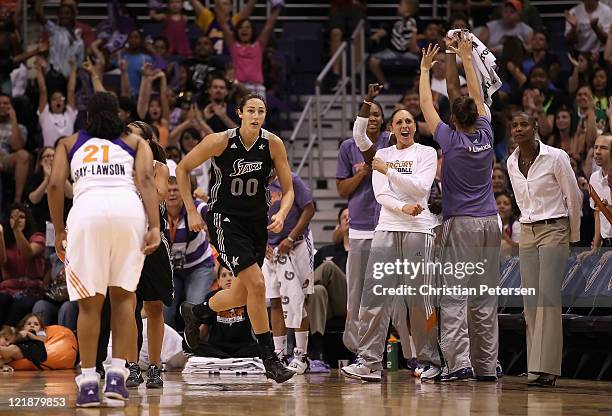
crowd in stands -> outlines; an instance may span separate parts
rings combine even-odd
[[[109,1],[109,19],[95,28],[80,20],[78,0],[61,0],[56,17],[44,13],[42,0],[36,0],[33,11],[43,33],[29,45],[23,45],[22,1],[0,1],[0,152],[2,224],[0,228],[0,324],[18,328],[20,332],[0,331],[0,365],[27,356],[7,347],[16,343],[29,344],[35,364],[44,361],[38,343],[45,341],[44,327],[58,324],[76,331],[77,307],[67,296],[64,267],[55,254],[47,197],[47,190],[57,141],[80,130],[85,125],[87,101],[94,91],[114,91],[119,98],[122,122],[142,120],[157,128],[159,142],[165,149],[170,170],[166,219],[172,262],[175,269],[174,301],[163,309],[166,324],[179,332],[183,326],[177,308],[184,299],[198,305],[210,290],[232,285],[226,270],[219,270],[205,232],[193,233],[186,227],[187,216],[172,172],[178,162],[208,134],[240,126],[236,105],[250,91],[268,97],[267,129],[277,132],[284,125],[279,114],[286,105],[279,90],[282,70],[277,62],[274,29],[284,3],[275,0],[265,24],[258,30],[250,19],[257,0],[249,0],[233,15],[231,0],[216,0],[210,9],[199,0],[151,2],[149,18],[162,26],[157,36],[147,38],[137,20],[116,0]],[[503,227],[502,260],[518,255],[518,210],[505,163],[517,145],[510,139],[511,114],[520,110],[536,118],[539,140],[567,152],[584,198],[579,246],[589,248],[580,260],[596,252],[600,245],[612,245],[611,225],[597,216],[588,195],[589,184],[603,184],[610,166],[610,142],[597,139],[612,126],[612,9],[606,0],[583,0],[566,11],[564,36],[569,53],[563,57],[551,48],[551,35],[536,8],[526,0],[507,0],[494,9],[491,0],[448,0],[448,18],[444,21],[421,19],[417,0],[399,0],[396,19],[387,24],[369,20],[367,41],[369,77],[383,86],[382,93],[402,92],[396,108],[408,110],[417,122],[417,142],[434,147],[438,153],[438,185],[443,157],[419,106],[418,70],[422,48],[433,42],[441,47],[430,75],[434,104],[442,120],[449,123],[451,108],[446,81],[445,60],[456,57],[445,52],[447,30],[462,29],[474,32],[496,57],[502,87],[493,95],[490,107],[496,159],[492,183]],[[325,322],[346,314],[346,268],[348,245],[348,209],[342,208],[331,246],[320,247],[315,259],[314,293],[308,304],[312,357],[323,360]],[[331,0],[328,45],[320,45],[332,55],[362,19],[367,19],[367,0]],[[193,173],[192,182],[199,209],[205,213],[211,166],[209,160]],[[226,333],[207,321],[211,344],[201,349],[209,351],[224,347]],[[388,75],[399,67],[407,74],[405,84],[397,86]],[[330,86],[336,85],[341,74],[339,61],[332,69]],[[72,185],[65,182],[66,214],[70,207]],[[361,179],[371,177],[371,167],[359,167]],[[460,93],[467,95],[466,79],[460,74]],[[382,110],[377,133],[386,131]],[[351,192],[339,188],[339,195],[345,199]],[[197,27],[199,35],[193,39],[191,27]],[[612,255],[610,251],[602,256],[602,262]]]

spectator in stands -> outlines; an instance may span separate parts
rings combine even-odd
[[[526,84],[527,78],[522,68],[522,63],[525,55],[525,51],[521,40],[513,36],[507,36],[503,42],[503,49],[499,61],[499,67],[498,74],[503,83],[499,91],[500,94],[511,94]]]
[[[175,146],[167,146],[165,150],[166,151],[167,159],[173,161],[177,164],[179,163],[182,157],[181,158],[181,153],[179,148]]]
[[[42,297],[43,289],[43,278],[45,267],[44,259],[45,239],[44,235],[36,231],[35,222],[29,208],[23,204],[14,204],[10,209],[10,214],[0,229],[0,262],[3,280],[0,284],[0,324],[4,323],[15,326],[23,316],[30,312],[35,302]]]
[[[46,326],[57,324],[69,328],[74,331],[76,331],[77,318],[78,314],[78,305],[76,301],[69,301],[66,285],[66,278],[64,265],[57,257],[54,252],[50,257],[52,264],[50,272],[50,277],[51,281],[48,283],[45,298],[37,301],[32,308],[32,312],[38,315]]]
[[[499,166],[495,166],[493,169],[492,182],[493,192],[494,194],[503,193],[509,193],[509,184],[510,184],[508,175],[505,169]]]
[[[608,178],[612,152],[612,137],[608,134],[597,137],[594,147],[594,161],[599,169],[596,169],[591,175],[589,182],[593,189],[604,204],[610,211],[610,206],[612,205],[611,190],[608,184]],[[579,254],[576,260],[581,262],[587,257],[598,253],[602,247],[608,249],[612,247],[612,225],[591,197],[590,202],[591,209],[595,210],[595,221],[594,238],[592,242],[591,249]]]
[[[600,123],[605,123],[607,119],[606,114],[600,109],[596,108],[590,86],[586,85],[580,87],[577,92],[575,102],[576,103],[575,114],[578,120],[577,138],[578,144],[578,156],[584,159],[588,151],[593,145],[597,135],[601,133],[599,130]]]
[[[579,87],[585,85],[589,85],[593,72],[592,54],[588,52],[581,52],[575,57],[568,53],[568,58],[573,68],[572,72],[568,80],[567,90],[569,94],[574,95]]]
[[[182,62],[188,70],[187,74],[188,78],[191,82],[190,86],[196,93],[203,90],[208,84],[210,75],[214,73],[221,72],[225,69],[225,65],[213,56],[213,44],[210,38],[206,36],[200,36],[197,40],[194,49],[194,53],[192,57]],[[178,90],[183,92],[183,89]]]
[[[92,43],[96,40],[96,35],[92,27],[88,24],[78,20],[78,0],[61,0],[60,6],[70,6],[73,8],[75,19],[75,33],[80,32],[80,35],[84,43],[85,48],[89,48]]]
[[[232,0],[214,0],[214,10],[204,7],[199,0],[188,0],[190,1],[196,15],[196,24],[212,42],[213,54],[229,58],[229,49],[225,44],[222,29],[217,16],[231,16],[230,21],[230,27],[233,31],[235,26],[240,20],[248,19],[251,15],[255,6],[256,0],[249,0],[244,3],[238,14],[231,15],[232,5]]]
[[[602,67],[600,67],[595,69],[590,82],[596,109],[606,112],[610,106],[609,98],[611,93],[610,83],[608,74],[609,70]]]
[[[205,231],[191,232],[187,226],[187,216],[175,177],[171,176],[169,181],[168,194],[166,201],[167,210],[165,214],[166,226],[165,234],[170,246],[171,259],[174,270],[174,297],[172,305],[168,307],[164,306],[164,319],[166,323],[176,329],[176,316],[177,308],[184,300],[193,304],[201,304],[209,291],[215,278],[214,271],[214,262],[210,245]],[[207,205],[199,201],[195,201],[200,215],[204,216],[207,210]]]
[[[530,4],[530,0],[519,0],[522,5],[522,10],[520,11],[520,15],[521,21],[528,25],[530,27],[535,30],[542,30],[544,26],[542,19],[538,10],[536,7]],[[489,20],[499,19],[502,15],[503,11],[503,4],[495,8],[493,12],[489,14],[489,10],[484,10],[485,14],[484,15],[485,20],[484,24]],[[488,6],[491,6],[490,1]]]
[[[385,89],[390,88],[388,84],[381,66],[385,64],[400,61],[413,67],[418,64],[417,27],[415,16],[418,10],[418,4],[416,0],[400,0],[397,12],[400,17],[396,22],[389,26],[378,29],[372,34],[371,39],[374,42],[378,42],[387,37],[389,38],[389,47],[372,55],[369,61],[369,67],[379,83],[383,85]]]
[[[508,159],[508,170],[521,214],[521,235],[519,246],[521,284],[523,288],[535,289],[535,295],[524,296],[524,315],[527,327],[527,368],[529,375],[529,386],[553,386],[561,372],[563,337],[561,313],[561,284],[569,251],[569,243],[580,241],[580,229],[582,196],[573,175],[567,154],[561,150],[550,147],[536,139],[537,126],[534,117],[524,113],[516,113],[512,119],[511,126],[512,136],[520,146]]]
[[[170,109],[168,101],[166,74],[162,70],[156,69],[150,64],[145,64],[143,68],[141,81],[137,105],[137,112],[140,119],[151,125],[156,127],[159,133],[157,136],[162,147],[164,147],[168,144],[169,136],[169,123]],[[159,80],[160,87],[158,96],[151,98],[153,85],[154,81]]]
[[[42,233],[46,233],[46,222],[51,220],[50,217],[47,195],[47,190],[49,183],[55,152],[54,147],[45,146],[39,150],[33,175],[29,177],[26,189],[27,201],[31,208],[33,216],[36,220],[36,230]],[[73,194],[71,181],[66,181],[65,188],[65,198],[72,199]],[[65,200],[66,212],[67,213],[71,205]]]
[[[211,77],[208,89],[208,95],[209,101],[203,110],[204,119],[214,132],[221,132],[230,128],[234,128],[238,127],[237,113],[235,112],[236,104],[228,102],[229,93],[227,80],[221,75],[215,75]]]
[[[0,93],[0,164],[3,172],[9,172],[13,174],[15,183],[14,202],[21,202],[30,166],[31,160],[30,154],[24,148],[27,141],[27,129],[22,125],[18,123],[16,114],[11,102],[11,98],[7,95]]]
[[[133,100],[129,97],[125,96],[120,96],[118,100],[120,109],[119,113],[119,117],[122,122],[127,125],[133,121],[137,120],[138,115],[137,112],[137,107]]]
[[[191,346],[194,353],[199,356],[221,358],[235,358],[258,357],[257,343],[254,337],[246,306],[242,306],[225,311],[218,312],[213,315],[204,316],[200,313],[199,306],[186,302],[181,307],[181,314],[187,323],[202,324],[200,338],[194,337],[186,338],[187,347]],[[220,266],[217,273],[218,289],[210,293],[206,298],[210,298],[219,291],[229,289],[236,279],[230,271]]]
[[[516,216],[513,198],[507,193],[502,191],[502,192],[496,194],[496,201],[499,213],[502,223],[502,236],[500,252],[500,262],[505,262],[511,257],[518,255],[519,240],[521,228]]]
[[[43,62],[40,58],[37,58],[34,64],[39,91],[39,100],[37,113],[43,136],[43,145],[49,147],[54,147],[57,140],[61,137],[73,134],[74,130],[74,126],[78,113],[75,96],[77,70],[75,62],[71,60],[70,67],[70,74],[68,79],[67,94],[66,98],[61,91],[52,91],[48,93],[44,75]]]
[[[333,318],[346,316],[347,294],[346,267],[349,245],[349,212],[347,206],[340,209],[338,216],[338,224],[333,234],[333,244],[323,246],[316,253],[314,257],[314,293],[310,295],[307,307],[310,324],[310,330],[309,355],[312,359],[311,364],[311,373],[313,367],[322,368],[326,367],[324,353],[324,335],[327,321]]]
[[[559,59],[557,55],[549,51],[549,36],[547,32],[543,30],[534,30],[531,40],[530,55],[523,60],[522,65],[522,72],[526,74],[530,73],[533,67],[538,66],[545,68],[548,73],[548,78],[552,84],[557,84],[560,68]]]
[[[427,47],[427,45],[439,42],[443,36],[443,30],[439,22],[435,21],[429,21],[426,25],[424,30],[422,34],[417,35],[417,44],[418,48],[423,48]]]
[[[561,106],[569,101],[561,92],[554,89],[548,78],[548,74],[545,68],[538,66],[532,68],[529,74],[527,83],[523,87],[522,92],[522,102],[524,111],[535,117],[538,122],[539,134],[543,137],[547,137],[551,134],[554,121],[554,115]]]
[[[188,18],[182,13],[183,3],[181,0],[168,0],[167,5],[168,13],[161,13],[153,9],[149,10],[149,16],[152,20],[163,23],[162,35],[168,40],[168,50],[171,55],[179,55],[185,57],[191,56],[191,50],[187,33]]]
[[[219,21],[223,30],[225,43],[229,47],[234,73],[234,79],[239,82],[250,92],[258,94],[265,98],[266,94],[262,69],[263,69],[263,56],[269,40],[273,32],[276,21],[282,10],[282,6],[278,6],[273,9],[271,14],[260,33],[256,38],[252,24],[250,20],[244,19],[237,22],[235,28],[235,37],[229,25],[229,16],[219,16]]]
[[[201,142],[204,137],[214,132],[202,121],[200,116],[200,121],[188,120],[177,127],[173,133],[180,132],[180,138],[179,142],[181,153],[179,160],[188,153]],[[201,200],[206,201],[209,188],[210,173],[211,165],[210,159],[191,171],[192,182],[195,186],[194,195]],[[195,111],[199,118],[200,113]]]
[[[473,27],[477,27],[485,25],[489,18],[492,6],[492,0],[449,0],[447,6],[448,15],[463,14],[465,17],[465,22]],[[468,20],[468,15],[471,23]]]
[[[551,136],[549,136],[547,144],[549,145],[563,150],[570,155],[579,156],[583,151],[584,143],[581,144],[576,134],[578,123],[577,119],[571,109],[565,106],[561,106],[557,111],[554,117],[554,124]]]
[[[468,17],[462,13],[454,13],[456,14],[451,14],[448,20],[448,25],[449,29],[465,29],[469,30],[471,29]]]
[[[520,0],[505,0],[501,19],[497,20],[489,21],[480,33],[479,37],[495,55],[500,55],[503,48],[503,39],[508,36],[514,36],[520,38],[526,50],[530,50],[533,29],[520,20],[520,13],[523,7]]]
[[[80,31],[76,31],[76,20],[75,9],[73,6],[65,5],[59,7],[58,12],[58,22],[57,24],[49,20],[45,17],[41,0],[36,0],[35,7],[35,11],[36,17],[40,24],[44,26],[49,35],[49,62],[50,66],[49,71],[56,71],[67,79],[70,73],[70,60],[74,61],[77,66],[80,66],[83,61],[85,53],[85,46]]]
[[[121,55],[121,60],[125,60],[127,65],[124,71],[127,75],[129,83],[129,95],[126,95],[126,91],[122,91],[122,95],[130,97],[136,97],[138,93],[141,81],[141,72],[145,63],[152,63],[153,59],[147,52],[143,35],[140,31],[135,29],[130,32],[128,39],[127,48]]]
[[[582,3],[565,12],[566,25],[565,23],[565,38],[568,44],[579,52],[584,52],[591,53],[595,56],[601,51],[603,51],[608,37],[607,34],[612,24],[612,9],[598,0],[582,0]]]
[[[330,56],[333,56],[344,40],[351,36],[356,27],[362,19],[366,19],[367,4],[367,0],[332,0],[330,5],[329,26],[329,34]],[[330,74],[330,85],[337,85],[341,75],[341,60],[336,60],[333,65]],[[359,63],[360,56],[354,57]]]

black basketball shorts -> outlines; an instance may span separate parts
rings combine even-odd
[[[267,218],[230,216],[225,214],[214,212],[207,212],[206,221],[211,243],[219,253],[218,261],[236,276],[243,270],[256,263],[261,267],[264,261],[268,235],[267,227],[268,223]]]

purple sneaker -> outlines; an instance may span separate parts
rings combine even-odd
[[[85,377],[82,375],[76,376],[76,381],[78,388],[78,393],[76,403],[76,407],[95,407],[100,405],[99,388],[99,377]]]
[[[310,364],[309,368],[308,373],[330,373],[330,366],[326,363],[324,361],[318,360],[310,360]]]
[[[121,369],[117,368],[110,368],[106,373],[106,378],[104,392],[104,396],[109,399],[126,400],[130,397],[126,386],[126,381],[129,371],[125,368]]]
[[[473,379],[474,375],[471,367],[465,367],[467,368],[462,368],[453,372],[449,374],[443,374],[439,377],[441,382],[445,382],[465,380]]]

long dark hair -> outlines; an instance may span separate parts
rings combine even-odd
[[[119,111],[119,106],[117,98],[114,94],[107,92],[97,92],[89,99],[86,130],[89,134],[95,137],[107,140],[113,140],[119,138],[122,134],[126,132],[126,125],[120,120],[118,115]]]
[[[166,156],[165,152],[163,148],[157,141],[157,136],[155,131],[153,127],[147,123],[142,121],[135,121],[131,123],[139,128],[141,132],[140,136],[148,143],[150,147],[153,154],[154,160],[166,164]]]
[[[7,248],[13,247],[16,242],[14,233],[12,228],[10,224],[10,214],[15,210],[19,210],[25,214],[25,227],[23,233],[27,241],[34,234],[36,230],[36,226],[34,218],[30,209],[28,205],[21,203],[15,203],[9,208],[7,217],[5,220],[3,225],[4,231],[5,244]]]
[[[557,109],[554,115],[553,121],[552,136],[552,142],[550,143],[552,146],[560,148],[561,146],[561,136],[559,128],[557,127],[556,120],[558,114],[562,112],[567,112],[570,117],[570,127],[569,136],[573,139],[578,127],[578,121],[573,112],[569,107],[563,105]]]
[[[41,166],[42,159],[43,155],[46,150],[53,150],[55,153],[55,148],[50,146],[43,146],[37,153],[36,161],[34,171],[35,175],[36,174],[40,173],[42,169]]]

